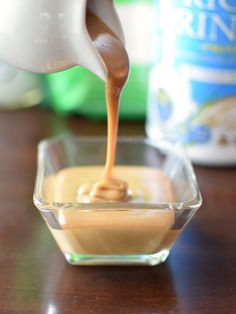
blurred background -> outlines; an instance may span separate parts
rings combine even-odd
[[[158,0],[114,0],[124,30],[127,50],[130,58],[131,69],[129,79],[121,97],[120,114],[120,121],[145,121],[145,129],[147,136],[156,139],[165,134],[172,136],[186,145],[192,161],[200,164],[211,165],[231,165],[236,163],[236,49],[236,39],[233,22],[236,16],[234,6],[227,5],[220,2],[210,2]],[[48,109],[57,116],[65,117],[79,115],[93,121],[104,121],[106,117],[106,111],[104,82],[86,69],[78,66],[61,72],[44,75],[40,75],[18,70],[4,63],[0,63],[0,109],[10,109],[36,106]]]

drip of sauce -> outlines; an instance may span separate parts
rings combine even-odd
[[[107,69],[106,92],[107,115],[108,123],[107,149],[106,162],[100,181],[96,182],[93,184],[85,184],[79,188],[77,193],[78,199],[84,202],[114,202],[127,201],[129,198],[128,187],[127,183],[119,179],[112,177],[112,171],[115,161],[116,145],[118,125],[119,103],[120,95],[129,75],[129,61],[127,53],[121,41],[105,23],[95,15],[91,11],[87,10],[86,17],[86,22],[88,31],[93,43],[104,62]]]

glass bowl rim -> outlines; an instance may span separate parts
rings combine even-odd
[[[185,202],[153,203],[132,203],[126,202],[112,203],[114,202],[106,203],[90,203],[90,204],[74,202],[51,202],[41,196],[41,190],[44,174],[44,150],[47,145],[61,141],[86,142],[92,143],[93,142],[106,142],[106,136],[76,136],[69,134],[66,134],[44,139],[40,141],[38,145],[36,178],[33,196],[33,201],[35,205],[40,211],[47,212],[62,210],[68,210],[68,209],[88,211],[101,211],[108,210],[115,211],[160,210],[171,209],[177,212],[181,212],[186,209],[190,209],[196,212],[202,204],[202,198],[192,164],[187,154],[185,147],[180,143],[174,140],[170,137],[161,137],[157,140],[152,139],[144,136],[126,136],[118,137],[117,142],[120,143],[139,143],[148,145],[160,150],[160,143],[163,142],[175,145],[177,145],[186,168],[191,175],[191,182],[196,194],[194,198]]]

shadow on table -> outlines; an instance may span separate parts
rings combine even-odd
[[[179,313],[179,311],[174,282],[168,262],[164,264],[154,267],[142,266],[144,267],[121,267],[115,266],[105,267],[101,266],[95,267],[81,267],[71,266],[66,263],[60,253],[56,249],[51,257],[50,266],[48,270],[48,276],[43,291],[43,305],[42,312],[46,314],[73,313],[86,314],[91,313],[102,314],[111,313],[118,314],[165,313]]]

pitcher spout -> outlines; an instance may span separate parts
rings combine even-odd
[[[84,45],[82,50],[80,46],[76,46],[77,53],[78,59],[78,63],[88,69],[94,73],[103,80],[106,80],[107,74],[107,70],[102,58],[101,57],[96,48],[96,46],[92,40],[89,31],[89,26],[86,20],[87,13],[89,11],[97,17],[112,30],[124,44],[124,36],[120,21],[116,11],[112,0],[87,0],[84,4],[82,15],[80,16],[80,20],[83,21],[81,30],[84,38]]]

